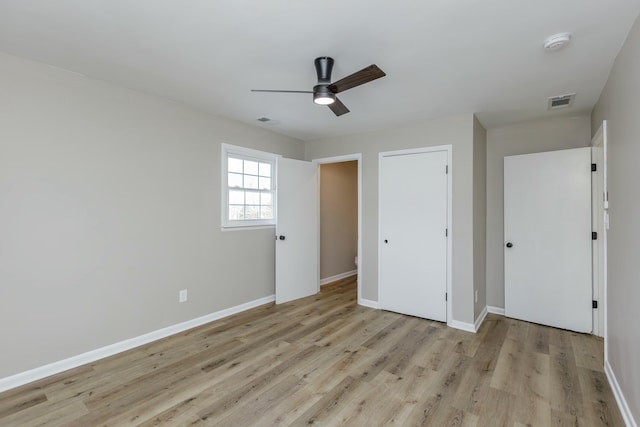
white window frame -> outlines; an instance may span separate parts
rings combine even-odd
[[[276,154],[223,143],[222,145],[221,166],[221,227],[222,231],[229,230],[255,229],[262,228],[275,228],[277,221],[277,159],[283,156]],[[253,160],[265,163],[270,163],[272,168],[271,179],[271,189],[273,205],[273,219],[243,220],[229,220],[228,179],[228,160],[229,156],[249,160]]]

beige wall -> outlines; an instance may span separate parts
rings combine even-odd
[[[640,20],[638,18],[615,62],[605,87],[592,115],[592,129],[594,134],[604,119],[608,120],[608,182],[610,225],[608,233],[608,260],[607,325],[606,346],[608,350],[608,360],[636,422],[640,424],[640,332],[639,325],[640,285],[640,193],[638,189],[640,182],[640,79]]]
[[[321,164],[320,169],[320,280],[356,270],[355,258],[357,254],[358,212],[358,203],[357,160],[337,163]]]
[[[363,227],[361,263],[363,263],[362,282],[362,297],[367,300],[378,301],[378,153],[386,151],[449,144],[453,145],[453,223],[452,227],[453,249],[453,318],[459,322],[474,323],[473,290],[473,150],[473,114],[467,114],[458,116],[429,121],[398,128],[308,142],[306,146],[306,158],[310,160],[320,158],[358,153],[362,153],[363,163],[362,201],[363,205]]]
[[[474,319],[478,318],[486,306],[486,181],[487,135],[486,130],[474,116],[473,129],[473,253],[474,259],[473,263],[474,277],[474,302],[475,300],[475,292],[477,292],[478,298],[474,305]]]
[[[487,306],[504,308],[504,269],[503,254],[504,234],[503,199],[504,181],[503,160],[505,156],[549,151],[590,146],[590,130],[589,117],[547,119],[487,130],[487,200],[486,215],[487,219],[486,254],[486,266]]]
[[[220,232],[220,155],[223,142],[279,153],[291,158],[303,158],[304,148],[302,142],[252,127],[201,113],[178,104],[86,78],[54,68],[0,54],[0,278],[0,378],[269,295],[274,293],[274,230]],[[179,305],[177,292],[187,287],[190,301]]]

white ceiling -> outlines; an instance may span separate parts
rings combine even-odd
[[[595,104],[618,52],[640,10],[639,0],[360,0],[0,0],[0,51],[54,65],[110,82],[171,98],[217,115],[221,115],[305,140],[355,133],[456,114],[475,112],[486,128],[556,114],[587,114]],[[375,62],[388,76],[339,95],[352,112],[337,118],[327,107],[314,105],[309,94],[250,93],[251,88],[310,90],[316,81],[313,59],[321,55],[335,58],[334,81]],[[565,31],[573,34],[573,41],[566,49],[548,54],[541,48],[545,37]],[[569,109],[547,112],[547,97],[576,92],[575,104]],[[270,124],[261,124],[255,119],[264,116],[274,119]]]

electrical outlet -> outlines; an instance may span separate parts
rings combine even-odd
[[[187,301],[188,297],[187,289],[184,289],[179,291],[179,302],[182,303]]]
[[[479,302],[478,301],[478,292],[479,291],[475,290],[475,303]]]

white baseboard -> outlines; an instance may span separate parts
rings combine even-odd
[[[197,318],[157,330],[146,334],[116,343],[33,369],[0,379],[0,392],[1,392],[69,370],[131,349],[193,328],[255,307],[275,301],[275,294],[255,300]]]
[[[358,304],[367,307],[377,309],[379,309],[379,305],[378,301],[375,301],[362,298],[358,298]]]
[[[491,306],[487,306],[487,309],[488,313],[496,314],[504,316],[505,314],[505,309],[500,307]]]
[[[614,372],[611,366],[607,360],[605,360],[604,370],[613,393],[623,418],[627,427],[639,427],[635,420],[617,380]]]
[[[473,333],[476,333],[475,325],[470,323],[463,322],[455,320],[452,319],[452,320],[448,322],[448,326],[452,327],[453,328]]]
[[[342,279],[353,276],[357,274],[357,270],[358,269],[346,272],[340,274],[325,278],[320,280],[320,286],[322,286],[336,281]]]
[[[475,329],[474,332],[477,332],[485,319],[488,313],[488,309],[487,306],[485,306],[479,316],[476,318],[474,326]]]

